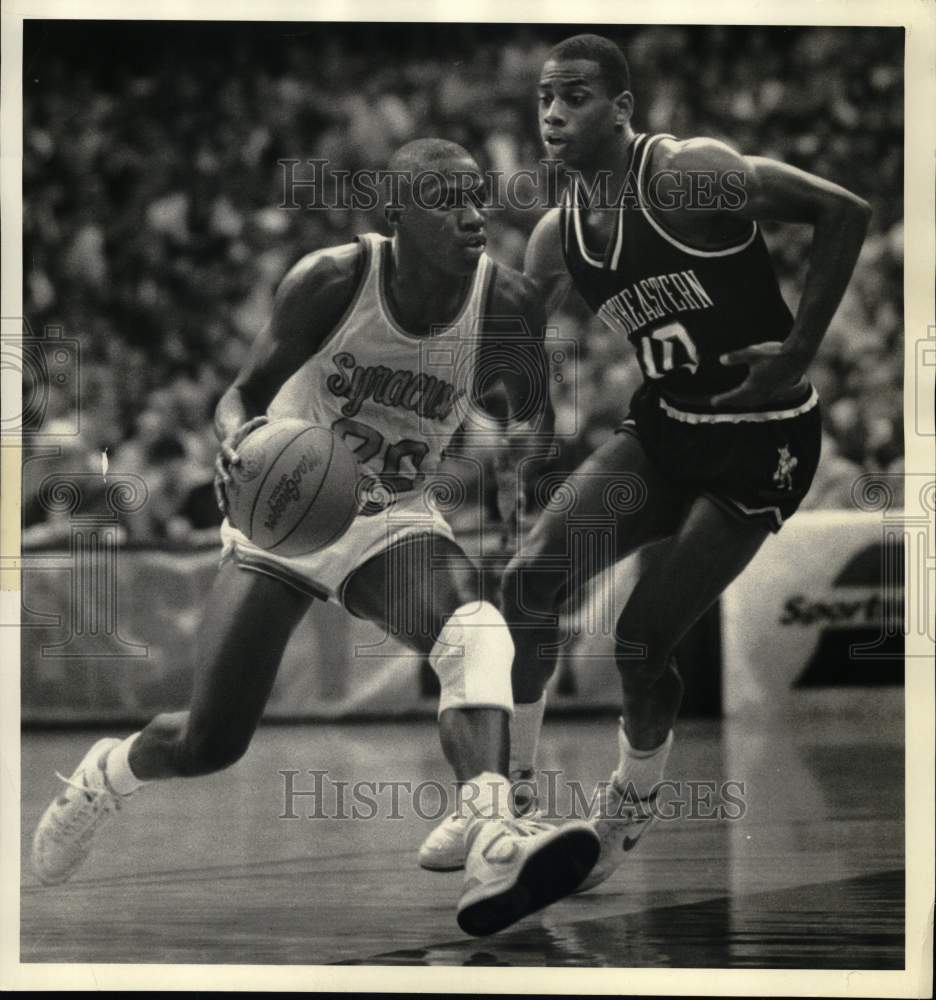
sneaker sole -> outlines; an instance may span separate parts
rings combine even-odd
[[[478,896],[460,906],[457,916],[458,925],[465,933],[479,937],[493,934],[571,894],[590,872],[600,854],[600,843],[592,828],[584,825],[557,829],[554,836],[526,858],[512,883],[491,892],[490,887],[478,886]]]
[[[452,872],[464,869],[465,863],[463,859],[461,862],[446,865],[425,863],[424,861],[420,860],[418,865],[425,870],[435,872]]]

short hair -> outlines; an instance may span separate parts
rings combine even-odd
[[[408,142],[394,153],[389,162],[388,169],[393,172],[409,172],[413,174],[429,169],[435,164],[445,160],[456,159],[475,159],[459,144],[447,140],[436,138],[422,138]]]
[[[606,37],[593,34],[580,34],[566,39],[555,45],[548,54],[547,59],[560,60],[587,59],[599,64],[601,78],[610,96],[615,96],[622,92],[630,90],[630,72],[626,58],[619,46]]]

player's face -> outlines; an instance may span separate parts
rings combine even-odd
[[[421,175],[416,175],[396,228],[402,247],[410,248],[424,257],[435,267],[447,274],[464,275],[473,273],[486,247],[486,216],[483,177],[475,161],[468,159],[438,163]]]
[[[538,99],[540,132],[548,159],[560,160],[572,167],[585,168],[594,157],[606,148],[612,148],[617,136],[615,126],[618,110],[602,79],[599,65],[593,59],[549,60],[544,64],[538,87]]]

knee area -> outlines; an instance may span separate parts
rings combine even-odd
[[[673,687],[682,690],[683,686],[681,678],[675,668],[671,647],[663,644],[654,645],[640,640],[633,640],[629,643],[623,643],[619,640],[616,646],[616,663],[624,689],[636,692],[642,691],[666,681]],[[642,647],[636,646],[639,641]]]
[[[539,568],[535,556],[526,556],[521,558],[514,557],[504,571],[501,581],[501,591],[503,602],[512,615],[521,614],[525,611],[541,613],[552,611],[560,599],[566,584],[565,576]]]
[[[670,677],[664,665],[644,663],[635,661],[623,661],[619,659],[617,664],[624,692],[643,693],[655,688],[665,679]],[[672,684],[682,692],[682,681],[677,675],[673,675]]]
[[[513,690],[515,698],[523,702],[538,700],[545,686],[550,680],[558,667],[559,657],[553,653],[540,653],[535,645],[528,651],[523,651],[515,659],[512,675]]]
[[[615,634],[615,649],[619,662],[637,665],[645,664],[662,670],[672,657],[674,647],[673,634],[671,629],[656,622],[653,615],[632,615],[626,607],[618,619]]]
[[[430,652],[429,661],[440,682],[439,715],[448,708],[498,708],[513,714],[511,675],[514,647],[506,621],[496,607],[484,601],[461,606],[448,618]]]
[[[639,634],[632,633],[625,639],[619,636],[615,646],[615,657],[618,669],[625,686],[643,687],[654,683],[666,672],[672,652],[671,644],[663,640],[661,636],[649,634],[643,629]]]

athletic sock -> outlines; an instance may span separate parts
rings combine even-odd
[[[547,696],[545,690],[539,700],[531,703],[515,703],[513,716],[510,721],[510,762],[509,771],[511,775],[519,771],[528,772],[535,770],[539,736],[542,726]]]
[[[635,749],[630,745],[625,732],[622,718],[618,729],[619,751],[619,763],[612,775],[612,780],[619,789],[626,790],[627,786],[631,786],[640,798],[647,798],[655,786],[662,780],[664,771],[674,739],[673,730],[669,731],[667,737],[661,745],[649,751]]]
[[[106,779],[113,791],[120,795],[130,795],[145,783],[134,774],[129,763],[129,751],[140,733],[138,732],[124,740],[110,751],[106,758],[104,768]]]
[[[510,783],[507,777],[493,772],[483,772],[461,785],[459,792],[459,806],[467,817],[471,827],[475,822],[510,817]]]

